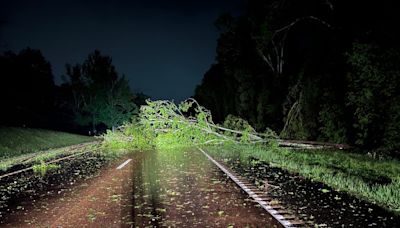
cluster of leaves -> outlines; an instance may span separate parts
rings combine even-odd
[[[119,127],[117,131],[112,131],[108,130],[103,136],[103,143],[102,143],[104,150],[105,148],[106,155],[110,155],[112,157],[116,156],[122,153],[128,152],[134,150],[149,150],[154,149],[154,140],[155,136],[152,132],[135,122],[133,123],[127,123]]]
[[[225,130],[224,134],[226,135],[235,137],[240,136],[240,142],[245,143],[249,142],[253,140],[258,138],[254,136],[257,136],[264,139],[277,139],[278,137],[276,133],[270,129],[268,128],[262,133],[258,133],[249,123],[248,121],[239,117],[232,115],[228,115],[224,121],[222,126],[226,129],[231,129],[229,130]],[[269,142],[270,143],[273,141]]]
[[[170,101],[161,100],[157,101],[148,101],[146,106],[142,106],[139,116],[140,123],[144,128],[152,131],[157,135],[155,145],[159,148],[182,146],[189,146],[213,143],[214,144],[232,142],[235,140],[218,132],[212,120],[211,113],[203,107],[198,104],[194,99],[189,99],[177,105]]]
[[[277,137],[272,131],[262,134],[257,133],[247,122],[239,118],[233,116],[227,120],[225,126],[216,125],[213,121],[210,111],[199,105],[196,100],[191,98],[178,104],[165,100],[147,101],[147,105],[142,106],[138,116],[133,123],[126,124],[122,126],[120,131],[114,132],[108,132],[104,137],[105,144],[108,148],[130,150],[137,149],[141,150],[154,148],[161,149],[180,147],[190,147],[204,145],[213,145],[247,143],[263,143]]]
[[[223,125],[224,127],[236,130],[243,131],[247,129],[249,129],[249,131],[251,131],[255,133],[255,131],[249,123],[245,120],[241,118],[230,114],[231,115],[228,115],[224,121]]]

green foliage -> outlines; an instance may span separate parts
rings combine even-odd
[[[102,143],[105,153],[112,156],[117,156],[117,155],[136,150],[150,150],[155,148],[155,137],[154,133],[144,128],[138,124],[134,123],[128,123],[118,128],[120,129],[116,131],[112,131],[108,130],[103,136],[103,143]]]
[[[196,100],[189,99],[178,104],[168,101],[163,100],[153,101],[148,100],[146,105],[142,106],[139,114],[133,123],[122,126],[120,130],[116,132],[108,132],[104,136],[104,143],[105,147],[113,150],[142,150],[155,148],[162,150],[181,147],[182,148],[193,147],[203,145],[211,145],[222,144],[226,145],[239,143],[262,143],[270,139],[275,137],[272,131],[268,131],[264,134],[258,134],[246,121],[232,116],[225,122],[234,129],[219,126],[214,124],[212,120],[211,113],[206,109],[198,104]]]
[[[242,132],[241,136],[240,137],[240,142],[243,143],[247,143],[251,141],[250,133],[251,134],[257,134],[257,133],[251,125],[245,120],[239,117],[234,116],[232,115],[228,115],[225,120],[223,124],[224,129],[225,128],[230,129]],[[227,135],[234,136],[235,136],[235,133],[233,133],[228,131],[224,133]]]
[[[38,174],[43,177],[44,176],[45,176],[48,171],[54,170],[59,168],[61,166],[54,164],[46,164],[45,162],[41,161],[41,163],[33,166],[32,168],[35,174]]]
[[[169,101],[147,101],[147,105],[141,107],[141,111],[139,115],[140,124],[146,129],[148,129],[156,133],[156,144],[157,148],[168,147],[187,147],[204,144],[210,142],[221,142],[225,139],[220,139],[214,129],[211,128],[210,124],[213,124],[211,115],[209,111],[197,104],[196,100],[189,99],[177,105]],[[193,112],[192,116],[190,112]]]
[[[231,115],[228,115],[223,123],[223,126],[230,129],[241,131],[243,131],[247,129],[251,129],[251,131],[255,132],[255,131],[247,121],[241,118],[230,114]]]
[[[101,110],[99,113],[99,121],[105,124],[106,126],[114,128],[117,126],[121,125],[125,122],[129,120],[138,109],[137,105],[133,101],[133,96],[128,84],[128,81],[123,78],[119,78],[115,83],[110,89],[107,94],[105,100],[100,104]]]

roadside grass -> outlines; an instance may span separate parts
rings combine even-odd
[[[207,148],[210,154],[222,159],[238,159],[242,165],[251,165],[251,161],[255,159],[268,163],[272,166],[284,169],[315,181],[321,182],[339,191],[343,191],[372,203],[374,203],[400,215],[400,161],[396,160],[376,160],[362,155],[336,150],[292,150],[280,148],[274,143],[268,146],[242,145],[211,147]]]
[[[46,150],[54,148],[58,148],[82,143],[94,141],[96,139],[92,137],[85,136],[62,132],[40,129],[19,128],[13,127],[0,127],[0,161],[4,159],[19,156],[25,154]]]
[[[41,176],[45,176],[45,175],[48,171],[60,168],[60,166],[55,164],[47,164],[42,161],[40,164],[37,164],[32,167],[34,173],[39,174]]]
[[[58,148],[41,151],[33,153],[25,154],[18,156],[6,158],[0,160],[0,171],[6,171],[12,167],[18,165],[24,165],[22,166],[31,165],[38,165],[56,158],[68,156],[70,155],[84,153],[88,151],[93,152],[99,152],[99,143],[93,142],[86,143]]]

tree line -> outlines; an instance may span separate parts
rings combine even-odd
[[[56,85],[50,64],[43,56],[40,50],[26,48],[17,53],[10,51],[5,52],[0,55],[0,67],[1,71],[0,96],[2,107],[0,124],[27,127],[35,127],[46,128],[90,134],[96,134],[107,129],[112,129],[131,119],[134,113],[138,111],[138,105],[143,104],[147,96],[142,93],[134,93],[129,87],[128,80],[117,72],[111,58],[96,50],[88,55],[87,59],[83,63],[73,65],[67,64],[63,82],[61,85]]]
[[[287,0],[249,0],[246,9],[240,16],[233,16],[228,13],[221,15],[215,23],[220,32],[216,53],[216,60],[197,87],[194,96],[202,105],[211,110],[215,121],[221,122],[230,114],[248,120],[250,124],[260,131],[270,128],[279,133],[282,138],[325,141],[339,143],[348,143],[366,151],[372,151],[376,154],[393,154],[399,156],[400,142],[400,73],[399,36],[394,28],[398,27],[400,19],[393,1],[385,0],[378,3],[361,1],[309,0],[305,1]]]

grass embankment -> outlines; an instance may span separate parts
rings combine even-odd
[[[396,160],[376,160],[362,155],[338,151],[308,150],[291,150],[279,148],[275,145],[269,147],[255,146],[234,146],[230,147],[219,147],[209,148],[210,153],[220,158],[239,159],[241,163],[248,164],[254,158],[267,163],[272,166],[281,168],[300,175],[315,181],[321,182],[339,191],[344,191],[350,194],[381,206],[400,215],[400,161]]]
[[[0,127],[0,160],[4,158],[8,158],[18,156],[24,154],[36,152],[49,149],[62,147],[86,142],[94,141],[95,139],[92,137],[85,136],[62,132],[53,131],[49,130],[37,129],[22,128],[8,127]]]
[[[50,159],[69,153],[78,153],[84,150],[88,150],[91,145],[83,146],[71,146],[83,143],[95,141],[95,138],[91,137],[61,132],[39,129],[20,128],[10,127],[0,127],[0,170],[5,171],[14,166],[20,164],[41,164]]]

